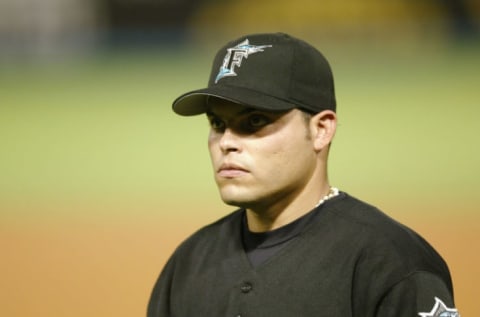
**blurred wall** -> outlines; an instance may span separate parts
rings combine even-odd
[[[373,0],[327,0],[320,2],[313,0],[303,0],[299,3],[285,0],[254,1],[250,0],[227,1],[205,0],[201,1],[185,0],[42,0],[5,0],[0,3],[0,58],[15,58],[38,56],[90,53],[93,48],[105,48],[113,45],[127,47],[181,43],[193,40],[201,42],[212,41],[221,36],[229,36],[259,31],[287,30],[296,34],[307,34],[331,40],[358,40],[366,38],[380,38],[386,40],[416,38],[421,40],[432,37],[450,41],[455,40],[478,40],[480,9],[479,2],[474,0],[444,0],[440,1],[426,0],[393,0],[389,1]]]
[[[84,53],[94,45],[98,35],[102,18],[95,0],[2,0],[0,4],[0,58],[20,58],[25,57]]]

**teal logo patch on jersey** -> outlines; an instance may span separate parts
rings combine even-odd
[[[227,53],[220,68],[218,75],[216,76],[215,83],[216,83],[221,79],[228,76],[237,76],[234,69],[236,67],[240,67],[244,58],[247,59],[249,55],[260,52],[263,52],[265,48],[273,47],[270,45],[259,45],[261,46],[250,45],[249,40],[247,39],[234,47],[227,49]]]
[[[433,309],[429,312],[425,312],[419,313],[419,316],[424,317],[460,317],[460,315],[457,310],[458,309],[452,308],[448,308],[439,298],[435,297],[435,303]]]

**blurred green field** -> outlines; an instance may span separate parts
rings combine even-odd
[[[211,174],[206,144],[207,126],[204,117],[180,118],[170,111],[172,100],[183,92],[205,86],[215,49],[203,48],[103,54],[85,59],[52,61],[39,64],[32,63],[0,65],[0,239],[2,283],[0,316],[124,316],[143,315],[150,288],[163,263],[176,245],[196,228],[217,218],[230,209],[220,203]],[[383,49],[374,46],[351,47],[327,46],[324,51],[334,70],[340,123],[330,159],[330,179],[333,185],[380,207],[393,216],[420,231],[443,253],[451,266],[462,315],[474,310],[475,286],[478,281],[480,260],[468,245],[480,239],[478,221],[480,161],[479,137],[480,63],[478,47],[419,46]]]
[[[201,87],[206,83],[212,52],[205,50],[200,53],[155,52],[108,55],[75,62],[52,62],[41,65],[3,66],[0,72],[0,141],[2,145],[0,159],[0,202],[21,203],[25,198],[60,201],[64,199],[119,200],[133,199],[158,200],[182,192],[216,199],[216,189],[211,179],[206,147],[206,125],[203,117],[183,119],[176,116],[170,110],[171,100],[185,91]],[[431,48],[426,50],[378,51],[362,56],[354,50],[342,51],[338,48],[327,48],[326,54],[331,61],[335,74],[340,123],[330,164],[332,182],[343,189],[376,199],[381,196],[434,200],[451,199],[462,200],[475,198],[478,181],[480,151],[477,146],[480,92],[478,88],[480,63],[477,50],[456,50],[445,48]]]

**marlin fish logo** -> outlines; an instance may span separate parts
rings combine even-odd
[[[439,298],[435,297],[435,303],[433,309],[429,312],[423,312],[419,313],[419,316],[424,317],[460,317],[460,315],[457,310],[458,309],[452,308],[448,308]]]
[[[273,47],[270,45],[259,45],[261,46],[250,45],[249,40],[247,39],[236,46],[227,49],[227,53],[224,58],[223,63],[215,80],[215,84],[224,77],[237,75],[234,70],[234,66],[240,67],[242,62],[243,58],[248,58],[249,55],[259,52],[263,52],[265,48]]]

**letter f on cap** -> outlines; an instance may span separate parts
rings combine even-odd
[[[220,68],[218,75],[216,76],[215,83],[224,77],[231,76],[237,76],[234,70],[234,67],[240,67],[242,62],[243,58],[247,59],[249,55],[259,52],[263,52],[265,48],[272,47],[272,45],[259,45],[261,46],[250,45],[248,39],[247,39],[234,47],[227,49],[227,53],[224,58],[223,63]]]

